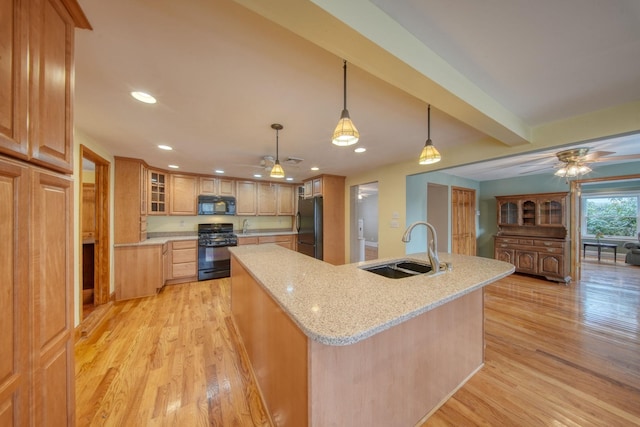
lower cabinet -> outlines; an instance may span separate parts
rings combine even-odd
[[[165,268],[165,264],[163,256],[165,245],[161,244],[154,244],[152,245],[142,245],[120,246],[116,247],[114,251],[115,285],[116,300],[123,300],[154,295],[164,284]]]
[[[0,426],[38,425],[66,426],[75,424],[74,320],[73,259],[73,180],[69,177],[0,156],[0,266],[0,322],[2,326],[0,368]]]
[[[275,243],[288,249],[295,250],[295,235],[287,234],[289,235],[272,235],[250,236],[238,236],[238,245],[264,244],[269,243]]]
[[[494,250],[495,259],[511,263],[515,266],[516,272],[542,276],[550,280],[568,283],[570,279],[569,270],[569,241],[566,239],[506,237],[496,236]]]
[[[166,263],[168,267],[168,273],[164,283],[171,284],[183,283],[197,280],[197,240],[185,240],[183,241],[173,241],[169,242],[168,258]]]

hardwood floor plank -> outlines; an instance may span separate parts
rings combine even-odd
[[[584,263],[584,280],[566,286],[533,277],[513,275],[485,288],[485,366],[425,422],[423,426],[640,426],[640,267],[630,267],[604,260],[600,263]],[[77,426],[266,426],[273,425],[264,407],[245,352],[230,313],[230,280],[220,279],[165,287],[157,296],[114,304],[109,310],[108,318],[76,343]]]

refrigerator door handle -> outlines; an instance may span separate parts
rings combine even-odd
[[[300,230],[301,216],[300,212],[297,212],[296,217],[296,229],[298,233]]]

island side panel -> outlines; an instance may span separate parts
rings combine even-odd
[[[231,260],[231,305],[234,320],[246,350],[264,401],[272,419],[277,426],[308,426],[307,356],[308,340],[305,335],[238,261],[232,255]]]
[[[312,341],[310,345],[310,417],[312,426],[382,425],[387,426],[413,426],[426,415],[439,406],[473,374],[482,366],[484,357],[483,318],[483,290],[479,289],[473,292],[357,343],[345,346],[328,346]]]

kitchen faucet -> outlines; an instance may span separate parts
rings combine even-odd
[[[432,268],[432,271],[437,272],[442,269],[446,269],[448,267],[443,263],[441,266],[437,253],[437,234],[435,229],[432,225],[425,221],[418,221],[411,224],[406,230],[402,238],[403,243],[408,243],[410,240],[412,231],[416,226],[421,225],[425,225],[431,233],[432,237],[431,241],[428,240],[428,232],[427,235],[427,254],[429,262]]]
[[[248,219],[244,219],[243,222],[242,228],[242,232],[243,234],[247,234],[249,225]]]

